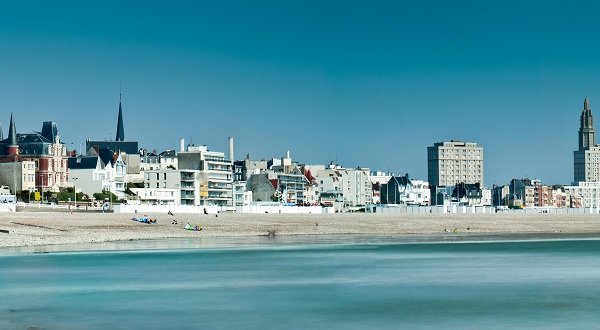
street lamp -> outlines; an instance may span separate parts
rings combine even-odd
[[[74,177],[72,178],[73,182],[74,198],[74,206],[75,210],[77,208],[76,193],[76,188],[75,181],[79,178],[75,177]]]
[[[115,180],[109,180],[109,190],[110,206],[111,211],[113,206],[112,201],[112,185],[114,181]]]

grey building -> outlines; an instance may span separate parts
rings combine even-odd
[[[589,101],[586,97],[584,101],[584,106],[580,115],[580,126],[578,134],[578,150],[574,151],[574,185],[580,182],[600,182],[600,148],[595,142],[595,130],[593,124],[593,120],[592,111],[590,107]]]
[[[256,174],[253,174],[248,177],[246,183],[246,191],[252,191],[252,200],[255,202],[269,202],[274,201],[278,197],[276,193],[277,191],[277,180],[273,179],[270,179],[268,173],[260,173]]]

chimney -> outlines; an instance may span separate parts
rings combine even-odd
[[[179,142],[180,146],[179,151],[181,152],[185,152],[185,149],[184,138],[180,138]]]
[[[233,137],[229,137],[228,139],[229,145],[229,157],[232,162],[234,161],[234,144]]]

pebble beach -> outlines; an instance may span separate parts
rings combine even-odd
[[[102,213],[32,212],[25,211],[0,214],[0,247],[15,247],[137,240],[204,237],[237,237],[287,235],[382,235],[393,236],[421,234],[448,235],[469,233],[480,234],[591,234],[600,233],[600,219],[599,215],[576,214],[514,214],[509,213],[487,214],[411,214],[391,215],[356,213],[324,214],[201,214],[145,214],[150,218],[157,219],[157,224],[148,224],[132,221],[132,217],[140,217],[144,214]],[[202,227],[202,231],[190,231],[183,228],[187,222],[194,226]]]

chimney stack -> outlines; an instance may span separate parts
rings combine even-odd
[[[232,162],[234,161],[234,144],[233,137],[229,137],[228,139],[229,145],[229,157]]]
[[[185,149],[184,138],[180,138],[179,143],[180,141],[179,145],[180,143],[180,150],[178,151],[182,152],[185,152]]]

